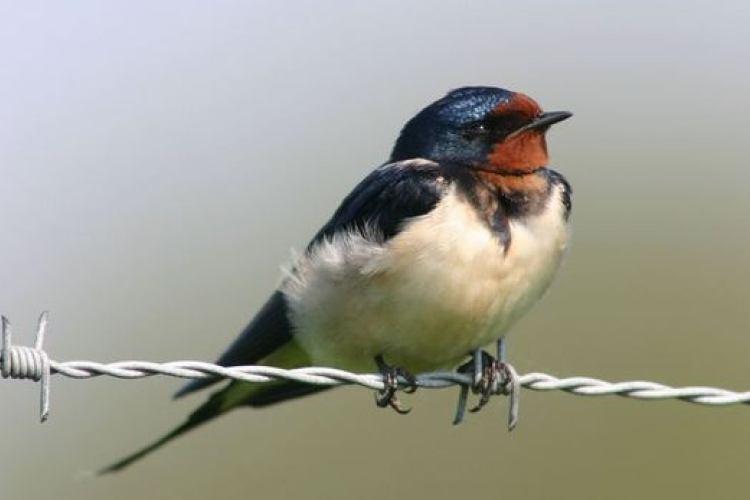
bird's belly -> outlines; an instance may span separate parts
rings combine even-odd
[[[552,228],[554,234],[536,231],[532,224],[511,223],[511,245],[505,253],[498,239],[470,208],[454,196],[448,196],[430,214],[411,220],[399,234],[384,244],[373,243],[373,239],[356,233],[344,235],[318,245],[304,256],[282,288],[289,303],[297,341],[316,364],[370,372],[374,367],[373,358],[381,353],[387,362],[416,372],[453,366],[474,350],[500,337],[547,289],[562,257],[566,238],[565,224],[562,218]]]

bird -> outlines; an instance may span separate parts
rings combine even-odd
[[[399,378],[407,380],[407,391],[416,390],[414,373],[456,367],[469,355],[474,361],[462,366],[491,376],[504,366],[481,349],[493,342],[503,341],[509,328],[545,293],[562,261],[568,244],[572,189],[563,175],[549,168],[546,134],[551,126],[572,116],[568,111],[544,112],[537,102],[525,94],[491,86],[473,86],[454,89],[413,116],[401,129],[387,161],[370,172],[345,198],[303,251],[285,270],[280,284],[249,324],[216,362],[223,366],[260,364],[285,368],[324,366],[359,372],[382,372],[386,387],[376,395],[376,402],[405,414],[395,394]],[[328,388],[283,380],[263,385],[232,381],[213,394],[179,426],[151,444],[99,471],[109,473],[121,470],[179,436],[237,407],[263,407],[319,392]],[[178,398],[218,383],[217,378],[192,380],[174,395]],[[484,376],[483,400],[489,396],[488,381]]]

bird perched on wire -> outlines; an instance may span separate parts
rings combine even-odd
[[[493,87],[469,87],[456,89],[419,112],[404,126],[387,161],[358,184],[288,270],[280,286],[217,363],[226,366],[262,364],[288,368],[316,365],[363,372],[381,371],[387,386],[376,397],[378,404],[404,412],[395,394],[400,379],[416,390],[413,373],[456,366],[469,355],[473,355],[473,371],[483,375],[476,382],[485,402],[504,364],[480,350],[483,346],[500,339],[548,288],[566,249],[572,190],[561,174],[549,169],[545,134],[552,125],[572,116],[567,112],[544,112],[536,102],[524,94]],[[321,391],[324,387],[285,381],[259,385],[233,381],[214,394],[179,427],[154,443],[101,471],[118,471],[181,434],[240,406],[262,407]],[[177,393],[178,397],[216,383],[217,378],[191,381]]]

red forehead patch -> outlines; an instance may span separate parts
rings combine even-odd
[[[515,92],[512,97],[512,98],[499,104],[492,112],[492,114],[499,115],[514,113],[519,113],[532,118],[537,116],[542,113],[540,106],[530,97],[524,94]]]

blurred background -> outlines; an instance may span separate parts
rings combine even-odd
[[[510,359],[520,371],[749,389],[750,204],[746,148],[750,111],[750,9],[746,2],[377,2],[81,2],[4,2],[0,4],[0,226],[0,311],[13,321],[16,343],[31,344],[37,314],[48,308],[51,320],[46,348],[55,360],[212,360],[245,325],[276,284],[291,248],[302,248],[354,184],[385,159],[403,122],[424,106],[458,85],[495,85],[526,92],[550,110],[572,110],[576,117],[553,129],[549,139],[552,164],[574,184],[574,237],[570,254],[550,292],[510,335]],[[53,378],[51,419],[42,426],[37,421],[38,387],[29,382],[0,381],[2,499],[263,498],[558,498],[744,498],[747,488],[750,407],[708,408],[680,402],[648,402],[523,391],[520,426],[511,435],[505,431],[506,401],[499,399],[457,428],[450,425],[457,391],[422,391],[407,400],[415,409],[407,418],[375,407],[371,393],[354,387],[261,411],[237,411],[189,435],[119,475],[87,481],[80,476],[135,449],[180,421],[205,396],[169,401],[180,381],[159,377],[138,381],[103,379],[81,381]]]

